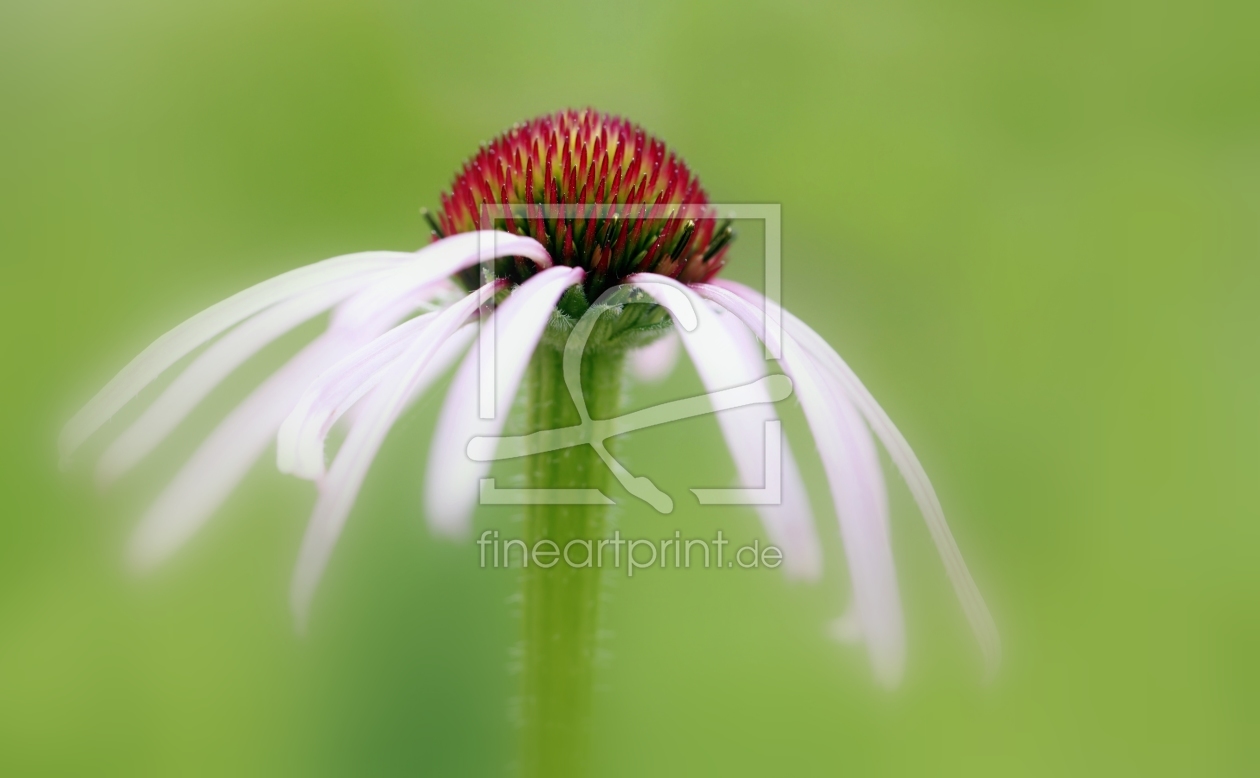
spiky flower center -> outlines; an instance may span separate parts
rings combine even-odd
[[[562,112],[518,124],[485,145],[459,170],[436,218],[425,212],[436,238],[491,226],[534,238],[544,245],[556,263],[587,269],[586,292],[590,300],[631,273],[652,272],[689,282],[709,280],[721,267],[733,233],[728,222],[719,220],[698,180],[679,157],[662,142],[627,120],[588,109]],[[531,262],[501,262],[495,274],[519,281],[534,272]]]

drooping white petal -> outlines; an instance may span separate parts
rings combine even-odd
[[[119,409],[166,369],[191,351],[233,325],[270,306],[315,287],[390,269],[414,255],[401,252],[365,252],[333,258],[291,271],[258,284],[206,309],[163,335],[136,357],[121,371],[66,424],[61,435],[60,447],[63,458],[68,456]]]
[[[493,281],[437,314],[425,331],[425,337],[413,340],[405,352],[396,359],[387,376],[365,399],[365,403],[320,486],[320,495],[305,533],[291,589],[291,602],[300,628],[304,628],[312,596],[372,461],[390,429],[412,396],[425,368],[446,340],[501,288],[502,282]]]
[[[632,376],[641,382],[654,383],[664,380],[671,374],[677,362],[680,348],[679,337],[671,331],[649,344],[630,353],[629,358],[629,368]]]
[[[478,326],[474,323],[469,323],[460,328],[441,345],[420,374],[407,401],[410,404],[419,400],[426,390],[466,353],[477,333]]]
[[[854,407],[788,331],[784,333],[779,349],[784,370],[792,378],[824,466],[837,514],[853,587],[853,594],[877,677],[888,685],[899,681],[904,659],[904,627],[890,543],[885,489],[873,440]],[[719,288],[697,284],[696,290],[735,314],[762,338],[766,337],[763,314],[747,302]]]
[[[398,307],[384,306],[375,317],[359,320],[355,329],[334,326],[293,357],[235,408],[203,442],[142,518],[131,540],[130,555],[133,566],[140,570],[150,569],[168,558],[202,526],[236,487],[263,452],[282,421],[310,381],[343,356],[381,333],[402,314]]]
[[[353,414],[354,405],[381,380],[391,362],[405,350],[410,338],[417,337],[433,316],[425,315],[399,325],[393,332],[385,332],[331,367],[308,387],[280,429],[277,438],[277,466],[281,472],[312,480],[321,478],[325,471],[325,441],[332,427],[347,413]],[[464,295],[450,279],[416,280],[413,274],[394,274],[383,279],[346,301],[333,316],[332,328],[353,331],[374,330],[383,322],[395,322],[420,308],[432,314]],[[469,334],[461,330],[439,349],[422,375],[413,396],[412,401],[446,370],[467,344]],[[522,248],[516,241],[501,240],[491,252],[516,252]]]
[[[277,434],[277,467],[281,472],[313,480],[324,474],[324,439],[335,422],[344,412],[377,384],[390,364],[407,349],[415,338],[420,337],[438,313],[428,313],[402,323],[344,357],[315,378],[303,393]]]
[[[777,506],[759,506],[758,510],[772,542],[785,551],[785,571],[791,576],[814,580],[821,576],[823,567],[821,547],[806,487],[790,446],[784,439],[781,445],[781,503]],[[765,374],[765,359],[751,331],[732,314],[717,316],[717,321],[729,330],[742,362],[755,367],[758,378]],[[753,425],[753,409],[760,409],[761,424],[778,417],[770,404],[721,413],[719,418],[739,413],[746,414],[750,433]],[[758,453],[765,454],[752,438],[745,441],[741,448],[747,451],[744,467],[751,468]]]
[[[420,289],[445,279],[481,261],[513,256],[524,257],[533,261],[539,269],[546,269],[552,266],[552,260],[542,245],[533,239],[498,231],[479,231],[454,235],[433,243],[422,251],[430,251],[439,246],[445,247],[443,254],[434,261],[425,263],[409,262],[383,280],[380,286],[386,296],[390,290]],[[372,317],[375,307],[370,304],[363,305],[348,305],[339,314],[348,326],[353,326],[355,315]],[[452,300],[459,298],[458,293]]]
[[[108,448],[98,464],[98,481],[107,485],[131,468],[169,434],[187,415],[190,411],[243,362],[281,335],[327,309],[349,292],[347,285],[362,285],[362,279],[351,279],[311,291],[267,309],[239,325],[197,357],[163,392]]]
[[[720,280],[714,283],[723,291],[738,296],[758,311],[754,316],[760,316],[761,306],[766,305],[788,331],[806,348],[832,379],[840,384],[862,414],[888,452],[908,486],[920,509],[953,586],[980,645],[990,675],[996,670],[1001,654],[1000,638],[993,620],[952,536],[935,492],[925,471],[902,434],[849,366],[818,334],[790,313],[741,284]]]
[[[330,328],[352,331],[374,326],[383,321],[396,323],[418,312],[425,313],[439,310],[467,294],[449,277],[418,284],[402,284],[397,274],[390,274],[382,277],[340,304],[331,317]]]
[[[924,469],[902,434],[854,372],[825,340],[793,315],[775,306],[771,314],[778,312],[783,322],[834,378],[842,384],[883,444],[908,486],[919,507],[948,575],[980,645],[991,675],[1000,663],[1001,649],[1000,637],[993,619],[950,531],[938,498]],[[741,296],[757,299],[756,291],[730,282],[718,282]]]
[[[448,391],[430,449],[424,498],[429,523],[434,530],[450,536],[463,536],[467,531],[477,499],[480,479],[486,476],[490,466],[488,461],[473,462],[465,450],[473,437],[495,437],[500,435],[527,365],[560,297],[566,289],[581,281],[584,275],[580,268],[554,267],[533,277],[520,286],[483,325],[483,336],[493,326],[495,411],[492,419],[481,419],[478,408],[481,358],[478,351],[471,352],[460,366]]]
[[[661,290],[666,289],[686,296],[697,316],[697,326],[690,330],[678,326],[680,337],[708,392],[713,392],[753,383],[765,375],[765,362],[754,342],[739,322],[728,322],[686,286],[672,279],[654,274],[641,274],[628,277],[627,282],[644,290],[672,311],[675,307]],[[821,552],[805,487],[790,448],[785,442],[781,449],[781,504],[756,506],[771,543],[779,547],[784,555],[785,572],[794,577],[815,578],[821,574]],[[765,390],[762,402],[720,412],[716,416],[742,482],[746,488],[760,487],[765,477],[765,422],[778,419],[769,397]]]
[[[206,439],[143,516],[131,540],[129,555],[133,566],[140,570],[148,570],[165,560],[201,527],[234,489],[263,452],[305,385],[343,353],[346,347],[338,333],[327,333],[310,344],[262,384],[231,412]]]
[[[545,267],[550,265],[550,259],[541,245],[530,239],[498,232],[476,232],[457,235],[434,243],[417,252],[364,252],[336,257],[290,271],[257,284],[204,310],[161,336],[129,363],[77,413],[65,424],[59,442],[62,458],[66,458],[117,411],[160,374],[194,349],[241,321],[281,301],[323,285],[393,271],[399,284],[421,285],[424,281],[447,277],[489,256],[527,256]]]
[[[133,536],[130,553],[134,565],[145,570],[166,559],[207,521],[256,461],[306,386],[319,374],[341,358],[375,338],[435,294],[441,298],[451,292],[445,279],[426,288],[392,288],[377,291],[365,290],[338,307],[329,330],[302,350],[236,407],[206,439],[146,513]]]
[[[309,385],[280,429],[277,438],[277,466],[280,471],[311,480],[321,479],[325,471],[325,441],[334,424],[365,395],[383,380],[393,363],[415,339],[424,337],[424,331],[437,314],[431,313],[403,323],[342,359],[325,371]],[[467,325],[444,343],[425,368],[416,390],[418,395],[447,369],[468,344],[475,331],[473,325]]]
[[[412,392],[406,403],[407,407],[421,399],[432,384],[442,377],[467,351],[478,331],[478,324],[469,322],[459,329],[442,344],[418,377]],[[359,411],[365,403],[359,402],[346,408],[340,420],[344,424],[352,425],[357,422]]]
[[[326,285],[266,309],[235,327],[200,355],[173,381],[144,413],[111,444],[98,464],[98,482],[106,486],[130,469],[159,443],[231,372],[266,345],[302,322],[324,311],[353,292],[337,309],[330,328],[362,334],[380,331],[380,327],[403,318],[419,308],[431,307],[443,300],[450,300],[456,286],[446,278],[414,286],[400,285],[393,274],[376,274]]]

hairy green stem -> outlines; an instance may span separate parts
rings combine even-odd
[[[607,533],[608,505],[529,505],[525,511],[526,542],[532,550],[540,540],[550,540],[561,553],[553,566],[543,568],[534,559],[523,571],[523,603],[522,774],[528,778],[566,778],[591,774],[590,720],[600,596],[599,567],[571,566],[562,555],[568,543],[577,540],[596,541]],[[531,431],[575,425],[580,420],[564,383],[561,351],[544,343],[537,350],[531,363],[528,419]],[[612,475],[592,448],[585,445],[532,456],[527,463],[527,485],[532,488],[605,488]],[[594,419],[614,417],[620,409],[623,351],[588,352],[582,366],[582,388],[589,412]],[[569,559],[581,566],[589,546],[577,542],[570,550]]]

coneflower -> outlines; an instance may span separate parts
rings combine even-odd
[[[903,665],[903,622],[889,535],[887,500],[874,437],[880,440],[912,490],[990,667],[999,656],[997,633],[950,534],[929,480],[903,437],[845,362],[808,326],[747,286],[717,279],[733,234],[684,162],[660,141],[629,121],[585,110],[562,112],[517,125],[481,148],[460,170],[435,215],[426,211],[434,242],[415,252],[374,251],[335,257],[273,277],[207,309],[162,336],[132,361],[66,424],[60,443],[66,458],[154,379],[202,345],[210,343],[106,450],[97,469],[101,481],[113,481],[144,457],[229,373],[273,339],[331,309],[328,327],[236,407],[206,439],[142,518],[131,542],[129,559],[142,570],[163,561],[200,528],[275,438],[279,470],[315,481],[319,495],[300,550],[290,598],[300,626],[305,624],[312,596],[371,463],[390,429],[411,401],[461,357],[432,441],[424,497],[429,523],[444,536],[466,537],[490,456],[469,457],[470,448],[497,439],[522,381],[527,380],[526,422],[534,433],[617,416],[628,354],[632,373],[650,377],[667,372],[680,341],[712,397],[738,386],[762,393],[717,415],[741,481],[751,489],[763,480],[763,429],[776,418],[765,388],[766,360],[754,337],[775,353],[803,409],[826,473],[850,572],[853,606],[835,632],[865,641],[879,680],[895,684]],[[598,602],[598,569],[524,569],[523,770],[530,775],[580,775],[588,768],[585,740]],[[783,551],[786,573],[805,580],[819,577],[822,561],[806,491],[789,447],[782,445],[781,503],[756,506],[770,540]],[[601,488],[616,464],[601,443],[567,448],[533,448],[526,469],[528,487],[539,489]],[[525,507],[528,540],[600,537],[607,520],[604,504],[530,505]],[[324,443],[333,426],[349,413],[349,433],[328,463]],[[582,321],[581,348],[566,377],[565,342]],[[495,347],[468,350],[480,323]],[[487,363],[494,373],[490,394],[478,382]],[[567,381],[577,381],[584,408],[575,408]],[[623,483],[646,482],[619,471]]]

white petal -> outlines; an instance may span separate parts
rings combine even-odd
[[[394,322],[424,300],[424,291],[394,289],[389,293],[373,297],[377,305],[361,307],[362,314],[352,317],[340,316],[345,306],[362,299],[364,293],[354,296],[334,317],[333,326],[290,360],[233,410],[204,442],[146,513],[132,538],[130,554],[135,567],[145,570],[163,561],[203,525],[250,469],[308,384],[332,364],[388,329]],[[440,293],[445,282],[439,282]]]
[[[204,310],[161,336],[126,366],[64,426],[59,443],[62,457],[66,458],[117,411],[160,374],[191,351],[227,329],[260,311],[293,296],[323,285],[392,270],[401,273],[397,277],[400,284],[418,285],[425,279],[434,280],[447,277],[495,252],[500,256],[512,255],[527,256],[545,267],[550,265],[550,259],[541,245],[531,239],[495,232],[476,232],[457,235],[434,243],[415,253],[379,251],[344,255],[293,270],[262,282]]]
[[[460,366],[448,391],[430,449],[424,499],[430,525],[434,530],[450,536],[460,537],[466,534],[477,499],[479,482],[488,472],[490,462],[473,462],[465,450],[473,437],[495,437],[500,435],[525,370],[559,299],[566,289],[581,281],[584,274],[580,268],[555,267],[534,276],[519,287],[483,325],[483,331],[494,327],[495,383],[495,413],[492,419],[480,419],[478,404],[479,400],[480,352],[471,352]]]
[[[306,384],[343,353],[346,346],[337,336],[327,334],[313,342],[270,377],[228,415],[199,447],[142,518],[131,540],[130,557],[132,564],[140,570],[150,569],[166,559],[200,528],[233,490],[266,448],[279,425]]]
[[[417,401],[431,385],[447,371],[465,353],[477,334],[477,324],[469,323],[460,328],[441,345],[419,376],[411,394],[407,400],[408,404]]]
[[[637,274],[626,280],[652,295],[673,311],[675,307],[659,292],[663,288],[681,292],[689,300],[697,318],[697,326],[690,330],[679,326],[680,337],[708,392],[712,392],[752,383],[766,375],[765,360],[744,326],[713,310],[690,289],[677,281],[656,274]],[[785,442],[782,447],[781,468],[781,503],[777,505],[758,505],[757,509],[770,541],[783,552],[785,572],[791,576],[810,579],[819,577],[822,567],[821,552],[805,487],[790,448]],[[717,413],[717,418],[741,481],[746,488],[761,487],[765,476],[765,423],[778,417],[764,389],[762,402]]]
[[[412,396],[426,366],[444,343],[457,329],[501,288],[501,282],[491,282],[438,314],[426,330],[425,337],[414,341],[396,361],[388,376],[366,399],[366,403],[337,454],[321,486],[321,492],[304,537],[291,589],[291,602],[300,628],[304,628],[312,596],[372,461],[390,429]]]
[[[324,311],[353,291],[353,285],[362,285],[362,279],[352,279],[320,288],[274,306],[243,322],[197,357],[129,427],[110,445],[98,464],[98,481],[107,485],[131,468],[169,434],[227,375],[266,345],[298,325]]]
[[[416,385],[407,401],[408,407],[422,398],[433,383],[439,380],[467,351],[469,346],[477,334],[478,327],[477,323],[469,323],[460,328],[440,347],[418,378]],[[365,403],[361,401],[346,408],[337,422],[347,429],[355,424]]]
[[[1000,661],[1000,639],[994,622],[950,532],[938,499],[924,470],[907,442],[882,408],[840,356],[814,331],[798,319],[752,290],[734,282],[719,281],[715,284],[728,294],[732,293],[755,307],[765,304],[771,307],[771,316],[777,316],[787,332],[791,333],[806,348],[832,379],[842,386],[886,448],[918,504],[953,586],[980,645],[991,675]]]
[[[641,382],[654,383],[664,380],[671,374],[677,362],[679,353],[679,339],[676,333],[671,331],[644,347],[634,350],[629,356],[629,366],[632,376]]]
[[[65,425],[60,442],[62,456],[67,457],[120,408],[166,369],[194,349],[240,321],[276,303],[320,285],[386,270],[414,256],[403,252],[363,252],[334,258],[294,270],[260,283],[203,311],[160,337],[122,370]]]
[[[826,472],[836,510],[853,587],[853,594],[876,673],[880,680],[891,685],[899,680],[904,660],[904,627],[889,537],[886,494],[873,441],[855,409],[786,327],[779,348],[784,369],[792,378]],[[763,314],[759,308],[721,288],[698,284],[695,289],[741,318],[761,339],[766,337]]]
[[[391,276],[355,295],[338,307],[330,328],[368,335],[358,340],[364,344],[320,375],[304,393],[280,429],[277,438],[277,467],[281,472],[312,480],[321,478],[325,471],[325,441],[333,425],[353,408],[358,401],[380,381],[392,360],[402,354],[412,337],[417,336],[432,319],[432,313],[403,323],[389,332],[394,323],[419,309],[438,310],[464,295],[449,278],[419,283]],[[413,400],[444,371],[467,343],[462,332],[436,354],[415,393]],[[517,247],[505,240],[500,247],[508,251]]]
[[[130,469],[168,435],[222,380],[242,363],[276,338],[349,296],[338,308],[331,325],[333,329],[353,330],[359,335],[376,333],[420,307],[450,296],[456,287],[446,278],[416,287],[399,286],[393,274],[385,274],[381,281],[373,281],[371,276],[355,278],[318,288],[266,309],[237,326],[199,355],[163,392],[145,412],[110,445],[98,464],[98,481],[106,486]]]
[[[313,480],[323,476],[324,470],[324,440],[335,422],[344,412],[377,384],[390,366],[432,322],[437,313],[429,313],[402,323],[344,357],[322,373],[308,386],[279,430],[277,437],[277,467],[282,472]]]
[[[807,490],[790,446],[784,439],[781,446],[781,503],[777,506],[758,506],[758,511],[772,543],[785,552],[785,571],[789,576],[812,580],[821,577],[823,565],[822,553]],[[716,318],[728,330],[740,353],[740,360],[755,367],[758,379],[765,374],[765,359],[751,331],[733,315],[727,314]],[[777,418],[772,405],[759,405],[718,414],[719,420],[739,414],[746,414],[749,434],[757,422],[764,428],[765,421]],[[752,469],[758,456],[764,456],[763,435],[745,439],[740,449],[746,452],[743,466],[749,473],[743,477],[745,483],[751,487]],[[761,415],[752,412],[759,409]]]
[[[340,418],[387,375],[394,362],[416,338],[420,338],[436,314],[432,313],[405,322],[352,353],[325,371],[308,386],[279,431],[277,438],[277,466],[280,471],[311,480],[321,479],[325,471],[325,445],[328,434]],[[475,333],[474,325],[466,325],[444,343],[425,368],[413,393],[413,400],[446,371],[468,344]]]
[[[425,283],[404,285],[400,281],[397,274],[388,274],[348,299],[337,307],[330,323],[331,328],[352,331],[379,326],[383,321],[387,328],[417,312],[425,313],[441,309],[463,297],[467,293],[447,277]]]

